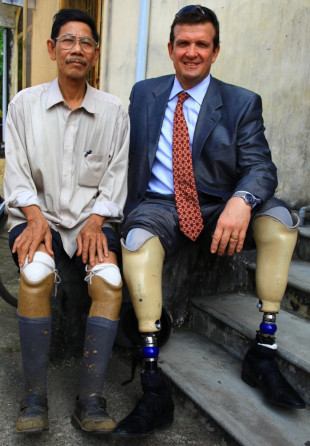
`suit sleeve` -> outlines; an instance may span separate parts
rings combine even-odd
[[[273,195],[277,186],[277,169],[272,161],[271,154],[267,141],[264,135],[264,125],[262,115],[262,103],[261,99],[258,95],[254,95],[245,112],[241,117],[237,129],[237,175],[239,179],[234,190],[244,190],[250,192],[265,201]]]

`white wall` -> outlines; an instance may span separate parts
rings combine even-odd
[[[221,51],[217,60],[212,69],[212,75],[225,81],[239,85],[255,91],[261,95],[263,100],[266,134],[269,141],[274,161],[278,168],[279,184],[277,195],[296,208],[310,203],[310,130],[310,59],[308,50],[310,39],[310,0],[209,0],[200,2],[215,11],[220,22]],[[140,0],[105,0],[102,35],[103,39],[102,47],[101,88],[119,96],[127,106],[128,97],[135,78]],[[174,72],[167,51],[167,45],[171,24],[175,14],[181,7],[195,2],[176,0],[151,0],[147,67],[146,78]]]

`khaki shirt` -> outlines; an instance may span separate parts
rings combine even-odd
[[[90,215],[95,214],[106,217],[105,222],[120,222],[123,217],[123,208],[127,193],[127,179],[129,132],[129,120],[127,112],[119,99],[112,95],[95,89],[87,85],[86,95],[80,107],[71,111],[64,101],[56,78],[53,82],[25,89],[18,93],[10,103],[6,123],[6,144],[5,148],[6,162],[4,180],[4,190],[7,210],[9,214],[9,230],[27,220],[20,208],[32,205],[38,205],[51,227],[60,232],[65,250],[71,257],[77,249],[76,237]]]

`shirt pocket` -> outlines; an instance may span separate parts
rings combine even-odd
[[[90,155],[84,156],[80,164],[78,180],[78,185],[86,187],[98,187],[103,176],[105,169],[105,164],[106,162],[105,157],[98,155],[88,154]]]

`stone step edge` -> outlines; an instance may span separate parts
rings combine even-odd
[[[191,305],[200,311],[206,314],[210,314],[213,318],[218,320],[239,333],[245,337],[249,340],[253,340],[253,331],[247,327],[233,319],[229,316],[222,312],[220,312],[216,309],[209,305],[206,298],[205,305],[208,309],[202,308],[197,304],[197,300],[202,298],[191,298]],[[277,354],[283,358],[286,362],[290,363],[296,367],[301,369],[306,373],[310,374],[310,363],[306,362],[295,356],[293,352],[288,351],[283,345],[278,350]],[[247,293],[248,299],[257,299],[257,297],[253,294]],[[235,293],[233,294],[246,295],[243,293]],[[281,312],[286,312],[285,309],[281,309]],[[220,299],[222,295],[218,295],[217,298]],[[202,334],[205,338],[209,339],[207,336]],[[231,293],[226,293],[225,296],[229,295]],[[195,329],[192,327],[193,331]]]
[[[310,293],[310,273],[309,276],[309,283],[303,282],[294,277],[289,273],[288,280],[288,285],[295,288],[300,291],[307,293]],[[246,266],[249,270],[254,271],[255,271],[256,267],[256,262],[246,262]],[[306,261],[297,260],[292,260],[291,264],[295,265],[302,264],[308,264],[309,266],[309,272],[310,270],[310,263]]]
[[[207,399],[205,403],[201,401],[195,391],[192,391],[192,387],[185,384],[177,372],[173,370],[165,354],[165,345],[160,349],[159,364],[162,371],[174,389],[179,392],[196,407],[201,412],[202,416],[211,419],[223,432],[231,438],[233,442],[241,446],[250,446],[247,439],[243,442],[236,433],[237,430],[232,428],[227,421],[225,417],[219,417],[215,415],[211,404],[209,406]],[[170,338],[169,343],[173,343],[173,337],[179,333],[177,332],[183,330],[178,328],[179,329],[173,331],[172,338]],[[199,333],[195,332],[196,335],[205,340],[211,343],[212,341]],[[225,442],[223,444],[231,444]]]
[[[290,411],[282,411],[282,409],[267,405],[260,391],[252,388],[243,383],[240,377],[241,361],[220,347],[204,336],[190,329],[181,328],[174,331],[167,351],[167,346],[162,346],[160,357],[160,365],[163,372],[174,386],[180,391],[195,405],[221,428],[241,446],[257,446],[263,439],[265,445],[275,444],[275,439],[279,440],[282,446],[291,446],[291,441],[287,440],[284,428],[286,417],[290,425],[292,421]],[[225,370],[229,370],[229,376],[234,378],[234,385],[229,386],[226,404],[221,404],[220,400],[215,404],[208,392],[196,388],[196,383],[192,378],[192,364],[184,358],[183,364],[187,366],[185,377],[180,372],[174,362],[179,358],[173,356],[177,351],[174,346],[175,336],[186,335],[191,333],[202,347],[213,345],[223,366],[223,357],[225,362]],[[301,414],[301,426],[305,425],[310,415],[310,409],[308,407],[301,411],[293,411]],[[245,406],[248,407],[244,416],[238,416],[238,411]],[[264,425],[264,432],[257,440],[257,429]],[[293,422],[291,428],[295,429],[294,432],[298,432],[301,427]],[[179,356],[189,351],[184,345]],[[232,401],[235,405],[236,412],[229,409]],[[207,356],[203,359],[209,363],[209,357]],[[256,424],[254,430],[250,423]],[[218,407],[224,408],[219,413]],[[309,436],[310,432],[301,435]],[[301,444],[306,444],[303,438]],[[238,369],[236,373],[236,362]],[[249,400],[250,404],[245,403]]]

